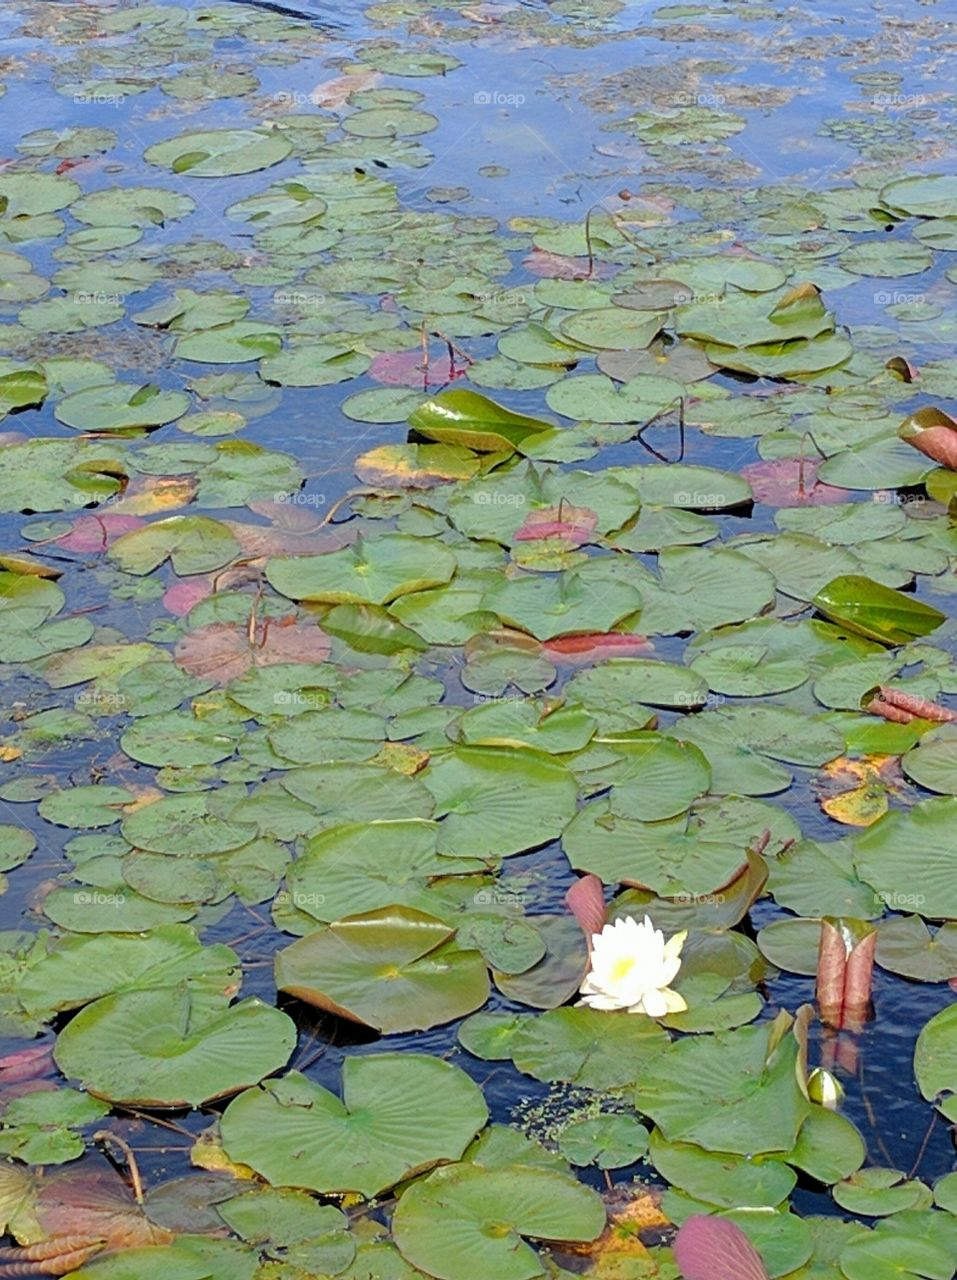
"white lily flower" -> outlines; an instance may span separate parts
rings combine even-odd
[[[595,1009],[610,1011],[623,1009],[656,1018],[686,1010],[687,1005],[682,996],[668,987],[680,971],[680,953],[687,935],[687,930],[674,935],[666,943],[663,935],[646,915],[642,924],[630,916],[605,926],[600,933],[592,935],[591,967],[580,988],[581,1003]]]

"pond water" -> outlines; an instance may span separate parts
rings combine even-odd
[[[482,1253],[474,1213],[527,1237],[554,1240],[531,1169],[549,1168],[567,1227],[605,1198],[613,1213],[650,1185],[675,1226],[693,1212],[730,1213],[754,1241],[771,1277],[949,1277],[957,1259],[954,1139],[957,804],[954,464],[957,255],[957,27],[946,3],[630,3],[620,0],[152,3],[0,2],[0,657],[4,704],[0,735],[0,1099],[1,1201],[42,1198],[26,1169],[73,1171],[72,1216],[10,1222],[16,1243],[102,1237],[84,1193],[109,1167],[91,1135],[106,1128],[128,1144],[157,1205],[150,1219],[189,1235],[229,1226],[240,1244],[194,1247],[156,1238],[150,1255],[76,1256],[68,1274],[276,1279],[524,1276],[677,1277],[669,1227],[602,1251]],[[250,1088],[218,1131],[229,1097],[289,1068],[338,1095],[345,1063],[430,1054],[480,1084],[491,1119],[546,1145],[499,1156],[503,1191],[432,1203],[428,1169],[459,1157],[481,1125],[455,1100],[443,1129],[427,1080],[383,1076],[382,1106],[400,1104],[393,1172],[304,1173],[301,1149],[367,1152],[373,1130],[281,1129],[293,1105]],[[609,912],[690,931],[678,989],[690,1007],[655,1030],[644,1014],[567,1015],[588,959],[564,897],[584,872],[600,876]],[[867,1021],[839,1032],[810,1021],[809,1064],[829,1066],[847,1093],[832,1129],[803,1094],[802,1027],[773,1020],[813,1002],[821,916],[877,925],[877,965]],[[297,1235],[274,1222],[296,1199],[261,1200],[273,1230],[214,1213],[251,1166],[271,1184],[384,1201]],[[761,1130],[789,1107],[820,1127],[799,1155]],[[930,701],[889,720],[868,709],[877,685]],[[724,1073],[721,1063],[767,1034],[767,1069]],[[699,1120],[657,1095],[671,1076],[699,1102]],[[458,1213],[464,1226],[459,1260],[433,1243]],[[489,1177],[488,1136],[458,1178]],[[388,1193],[418,1170],[404,1223]],[[773,1084],[782,1051],[799,1057],[789,1085]],[[712,1109],[735,1136],[704,1136]],[[139,1218],[123,1245],[152,1243]]]

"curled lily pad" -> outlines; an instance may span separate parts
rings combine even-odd
[[[814,606],[830,620],[866,637],[891,645],[904,644],[934,632],[946,619],[946,615],[939,610],[915,598],[859,575],[848,575],[832,579],[814,597]]]
[[[409,426],[417,433],[440,444],[463,446],[479,452],[513,452],[526,439],[552,428],[551,422],[518,414],[477,392],[456,389],[447,391],[418,405],[408,417]]]

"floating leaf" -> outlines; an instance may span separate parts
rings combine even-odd
[[[276,130],[262,129],[228,129],[200,132],[188,132],[166,141],[153,144],[143,153],[148,163],[171,169],[176,174],[186,173],[193,177],[215,178],[248,173],[270,167],[285,159],[292,151],[291,143]]]
[[[240,1095],[229,1105],[221,1121],[224,1149],[231,1159],[254,1168],[274,1186],[300,1186],[325,1194],[353,1192],[371,1199],[411,1174],[421,1172],[438,1163],[458,1159],[488,1116],[481,1090],[459,1069],[438,1059],[417,1054],[378,1053],[372,1056],[347,1058],[342,1069],[342,1099],[296,1072]]]
[[[673,1043],[640,1075],[635,1103],[639,1111],[652,1117],[668,1140],[692,1142],[709,1151],[728,1151],[742,1155],[791,1150],[811,1107],[800,1088],[794,1071],[800,1049],[794,1035],[787,1032],[788,1015],[781,1014],[777,1023],[739,1029],[710,1036],[686,1038]]]
[[[439,852],[457,856],[506,856],[542,844],[558,835],[575,812],[577,796],[576,780],[567,767],[539,750],[520,746],[462,746],[434,756],[421,778],[435,799],[435,816],[442,820],[438,846]]]
[[[128,383],[114,383],[79,390],[61,400],[54,411],[59,421],[76,430],[93,433],[151,428],[175,421],[186,413],[190,406],[190,398],[182,392],[162,389],[152,384],[138,386]]]
[[[550,429],[553,425],[545,420],[518,414],[477,392],[456,389],[444,392],[416,407],[408,417],[409,426],[420,435],[444,445],[460,446],[480,452],[513,452],[529,437]]]
[[[457,949],[452,942],[455,931],[440,920],[410,907],[392,906],[348,917],[309,935],[279,953],[276,960],[276,987],[329,1011],[373,1027],[386,1034],[429,1027],[454,1020],[480,1007],[490,994],[485,962],[477,951]]]
[[[173,988],[122,993],[104,997],[77,1015],[59,1035],[53,1054],[64,1076],[80,1080],[89,1092],[116,1102],[154,1106],[195,1106],[237,1091],[283,1067],[295,1044],[295,1026],[288,1016],[254,998],[234,1006]]]
[[[479,1267],[482,1273],[503,1280],[526,1280],[543,1272],[538,1255],[524,1239],[590,1241],[599,1236],[605,1224],[605,1210],[596,1193],[561,1173],[517,1164],[489,1169],[470,1164],[461,1164],[438,1170],[413,1185],[401,1198],[392,1223],[397,1245],[405,1258],[439,1280],[471,1280]],[[490,1222],[498,1224],[494,1233],[487,1229]]]
[[[275,589],[294,599],[330,603],[369,603],[385,605],[404,595],[444,584],[452,577],[456,564],[454,554],[433,539],[425,540],[409,535],[394,533],[368,539],[358,537],[354,545],[320,555],[270,559],[266,567],[266,576]]]
[[[947,619],[943,613],[921,601],[859,575],[846,575],[832,580],[818,592],[813,601],[815,608],[830,620],[859,634],[889,645],[905,644],[916,638],[928,635]]]

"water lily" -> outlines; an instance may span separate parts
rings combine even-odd
[[[817,1068],[810,1075],[807,1082],[808,1094],[812,1101],[832,1110],[837,1109],[845,1096],[844,1088],[832,1073],[823,1068]]]
[[[683,997],[668,986],[678,974],[681,965],[680,954],[687,932],[679,932],[666,941],[647,915],[642,923],[631,917],[625,917],[607,925],[591,939],[591,967],[580,988],[581,1003],[599,1010],[626,1010],[633,1013],[643,1013],[655,1018],[686,1010],[687,1005]]]

